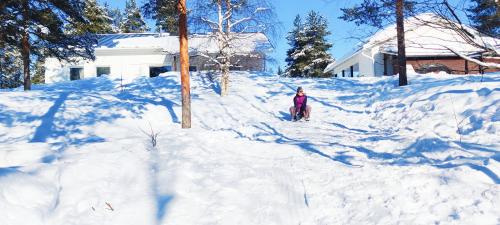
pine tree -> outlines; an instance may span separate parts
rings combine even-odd
[[[23,78],[22,69],[22,64],[21,55],[19,51],[11,46],[7,46],[3,45],[5,46],[0,46],[0,88],[15,88],[21,86],[23,83],[22,76]]]
[[[121,33],[121,29],[120,28],[123,21],[123,16],[121,10],[118,8],[113,8],[113,9],[106,3],[105,2],[104,7],[107,13],[111,20],[111,25],[112,33]]]
[[[418,13],[437,10],[437,8],[432,8],[435,4],[431,4],[427,1],[407,0],[364,0],[360,3],[350,8],[342,8],[343,15],[338,18],[351,22],[355,22],[356,25],[369,25],[374,27],[381,28],[390,23],[396,22],[397,38],[398,42],[398,54],[397,58],[398,62],[399,84],[401,86],[405,86],[408,82],[406,74],[406,59],[405,48],[404,27],[404,23],[403,19],[407,17],[417,15]]]
[[[496,37],[500,36],[500,2],[497,0],[473,0],[474,6],[470,7],[468,10],[470,13],[469,17],[471,20],[475,28],[479,31],[483,33],[491,36]]]
[[[307,64],[304,68],[304,73],[306,77],[324,77],[331,76],[331,74],[326,74],[323,72],[327,65],[332,62],[332,57],[327,51],[333,46],[326,41],[326,36],[331,34],[328,30],[327,20],[316,12],[312,10],[308,15],[306,22],[305,31],[306,43],[305,53],[307,57]]]
[[[77,22],[73,24],[69,24],[66,28],[67,32],[74,35],[81,35],[86,33],[99,34],[113,33],[112,24],[112,20],[105,9],[98,4],[95,0],[85,0],[84,17],[88,20],[84,22]]]
[[[135,0],[127,0],[126,3],[124,19],[123,23],[121,25],[121,31],[124,33],[142,33],[148,31],[149,29],[145,22],[144,21],[140,11],[137,5]]]
[[[327,51],[333,46],[325,40],[330,33],[328,30],[326,19],[316,12],[312,11],[308,14],[305,24],[301,22],[300,16],[297,16],[294,22],[294,29],[289,34],[287,38],[292,48],[287,53],[287,60],[288,66],[286,71],[289,76],[296,77],[326,77],[331,75],[331,74],[323,72],[326,67],[333,60]]]
[[[176,6],[177,4],[177,0],[148,0],[142,8],[144,13],[147,18],[153,19],[157,22],[155,23],[156,27],[156,32],[160,32],[160,28],[164,32],[168,32],[172,34],[178,34],[178,14]]]
[[[7,0],[0,3],[0,46],[9,46],[13,48],[15,52],[19,52],[22,63],[24,90],[31,90],[31,70],[33,57],[53,57],[71,62],[79,58],[87,58],[94,59],[93,51],[93,47],[96,42],[95,36],[89,34],[79,35],[71,35],[63,31],[64,25],[67,22],[74,24],[88,22],[84,16],[83,17],[85,4],[80,0]]]
[[[34,73],[32,81],[35,84],[41,84],[45,83],[45,68],[44,66],[45,62],[45,58],[41,57],[38,57],[35,63],[34,68]]]
[[[293,30],[289,33],[287,37],[288,43],[291,47],[287,52],[287,58],[284,60],[287,62],[286,75],[294,77],[302,76],[303,72],[303,67],[305,67],[305,55],[304,50],[306,43],[304,28],[300,15],[297,15],[294,21],[294,26]]]

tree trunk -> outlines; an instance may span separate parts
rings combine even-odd
[[[180,61],[181,83],[182,109],[182,128],[191,128],[191,115],[190,92],[189,64],[188,44],[187,25],[187,13],[186,0],[178,0],[179,20],[179,31],[180,53]]]
[[[397,0],[396,3],[396,10],[397,28],[397,32],[398,54],[398,62],[399,82],[399,86],[404,86],[408,84],[407,80],[406,59],[405,47],[404,26],[404,14],[403,12],[404,8],[404,4],[403,0]]]
[[[228,59],[224,59],[226,60],[222,65],[222,74],[220,83],[221,89],[221,96],[227,96],[229,91],[229,77],[230,63]]]
[[[231,19],[233,6],[230,0],[225,0],[226,8],[226,12],[224,13],[225,17],[223,22],[218,24],[222,28],[223,40],[223,55],[224,61],[222,66],[221,89],[221,96],[227,96],[229,93],[229,76],[231,64],[231,51],[229,43],[231,39]],[[223,27],[224,25],[225,23],[225,27]]]
[[[31,90],[30,66],[30,48],[29,37],[27,21],[29,20],[29,1],[25,0],[23,4],[23,18],[25,22],[24,23],[24,32],[21,41],[22,46],[21,47],[21,54],[23,62],[24,83],[23,81],[24,88],[25,91],[30,90]]]

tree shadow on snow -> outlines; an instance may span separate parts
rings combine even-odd
[[[48,85],[34,86],[33,95],[27,96],[13,96],[8,99],[15,101],[38,102],[40,101],[52,103],[43,115],[33,115],[29,112],[25,112],[0,105],[0,124],[7,127],[25,126],[29,129],[34,129],[33,133],[17,137],[1,135],[0,140],[5,143],[26,140],[33,143],[49,143],[55,153],[40,158],[41,162],[50,163],[57,159],[68,146],[80,146],[93,143],[107,141],[88,127],[101,123],[112,122],[125,116],[121,111],[127,111],[140,118],[147,110],[146,105],[155,105],[165,107],[172,123],[180,123],[174,109],[180,105],[169,99],[180,99],[180,86],[178,82],[168,77],[159,77],[153,80],[149,78],[138,79],[130,84],[123,86],[123,92],[119,81],[101,77]],[[166,118],[154,118],[158,120],[163,120]]]
[[[466,166],[477,171],[481,172],[491,179],[496,184],[500,184],[500,180],[497,174],[496,174],[484,165],[488,165],[489,160],[495,160],[495,155],[499,154],[499,151],[481,145],[462,142],[455,142],[445,141],[439,138],[422,138],[416,140],[414,143],[396,153],[377,152],[362,146],[346,145],[338,143],[332,143],[332,145],[352,149],[363,154],[369,159],[373,159],[385,164],[401,166],[424,165],[433,166],[437,168],[452,168]],[[467,155],[475,155],[473,156],[454,156],[450,155],[444,158],[432,158],[426,155],[427,152],[431,155],[436,152],[444,152],[451,150],[457,150],[467,152]],[[491,153],[497,153],[490,157],[482,156],[477,156],[477,154],[471,154],[474,151],[479,151]],[[452,145],[456,143],[456,147]]]
[[[349,161],[354,157],[343,154],[346,152],[340,152],[335,155],[330,155],[323,152],[318,149],[316,144],[311,143],[310,141],[294,139],[287,136],[280,132],[276,129],[267,123],[261,122],[260,125],[254,125],[254,127],[262,131],[258,133],[251,138],[247,137],[250,140],[268,143],[272,142],[280,144],[285,144],[294,145],[299,147],[307,152],[321,156],[333,161],[341,163],[348,166],[358,166],[354,165]],[[274,140],[267,140],[263,137],[268,136],[279,137]]]
[[[222,94],[221,93],[221,89],[220,84],[221,83],[217,82],[217,73],[213,72],[199,72],[195,74],[198,76],[199,76],[202,83],[205,87],[209,87],[218,95]]]

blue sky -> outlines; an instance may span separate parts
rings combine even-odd
[[[359,40],[352,38],[352,36],[359,36],[360,32],[367,32],[374,29],[367,27],[357,28],[354,23],[349,23],[337,18],[342,14],[340,9],[348,7],[360,2],[360,0],[272,0],[275,6],[278,18],[281,23],[281,35],[276,38],[275,52],[272,55],[277,61],[282,68],[286,65],[284,61],[286,57],[286,52],[289,47],[285,38],[287,33],[291,28],[295,17],[298,13],[304,18],[310,10],[314,10],[326,17],[329,23],[329,29],[332,34],[327,38],[333,45],[330,52],[334,58],[339,59],[347,53],[351,51]],[[124,8],[125,0],[100,0],[100,3],[107,2],[114,7]],[[149,27],[154,27],[154,21],[148,21]],[[451,0],[450,3],[454,4],[462,0]],[[142,5],[143,0],[137,0],[138,5]],[[271,65],[276,69],[278,65]]]

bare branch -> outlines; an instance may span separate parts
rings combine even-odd
[[[485,62],[475,59],[471,57],[467,56],[464,54],[452,48],[444,46],[445,47],[452,52],[458,56],[468,61],[473,62],[481,66],[489,68],[495,68],[500,69],[500,64],[495,63]]]

